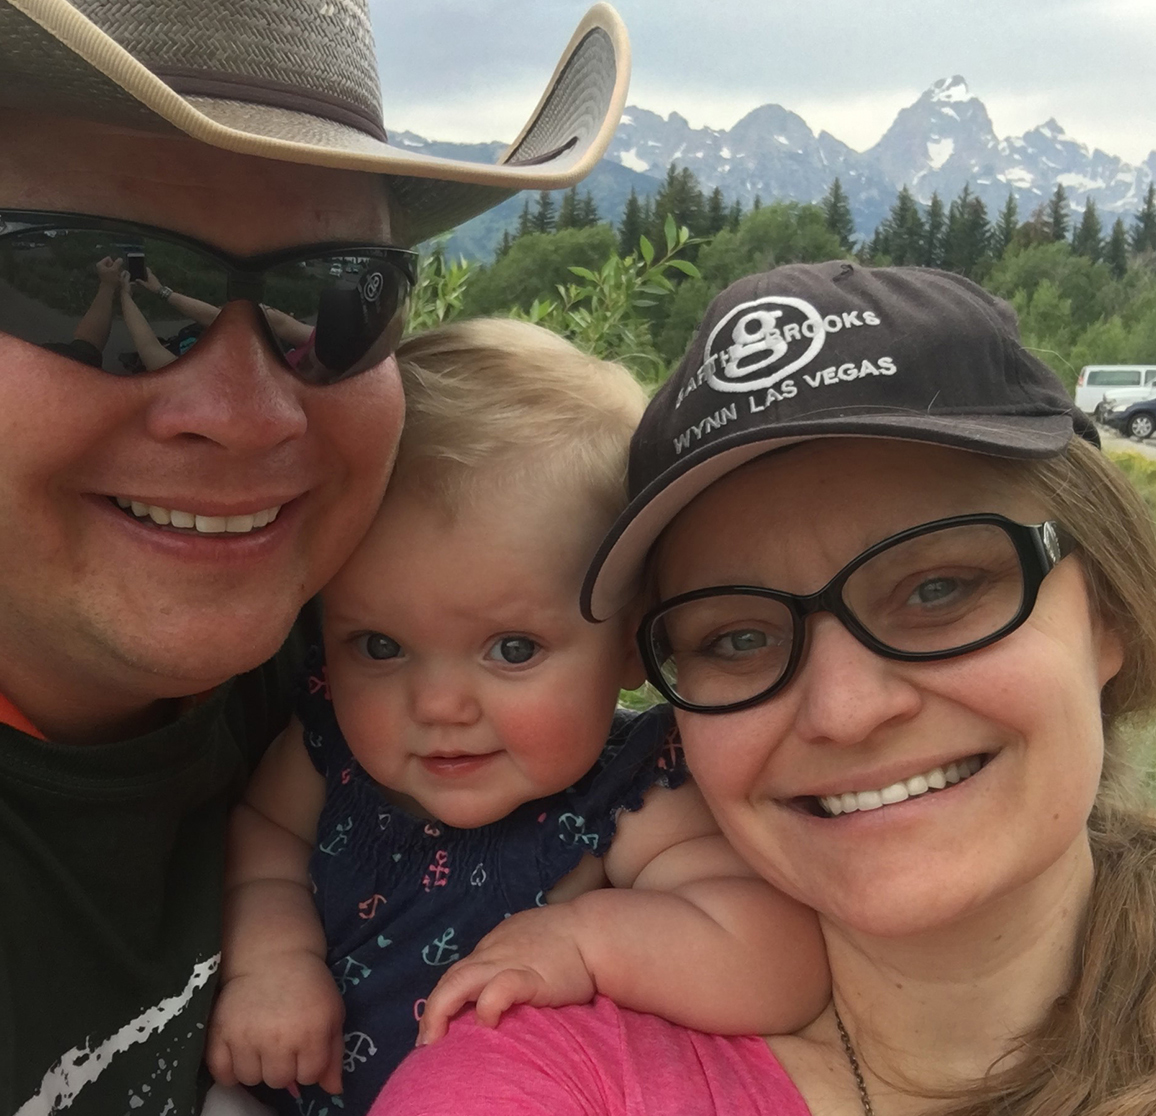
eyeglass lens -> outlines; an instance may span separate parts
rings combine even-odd
[[[121,310],[120,268],[129,274],[129,295],[158,342],[175,358],[193,347],[229,296],[227,271],[221,262],[189,245],[157,238],[88,229],[32,229],[0,238],[0,331],[122,376],[150,370]],[[278,264],[266,270],[257,293],[273,341],[301,379],[324,383],[383,359],[399,340],[409,282],[391,261],[364,254],[337,253]],[[178,298],[161,297],[161,286],[178,293]]]
[[[900,653],[945,654],[998,633],[1018,618],[1024,604],[1025,578],[1019,553],[1009,533],[993,524],[971,524],[947,527],[895,543],[852,570],[839,593],[842,607],[882,647]],[[787,603],[767,597],[725,592],[675,604],[652,619],[647,635],[653,658],[667,684],[679,697],[696,706],[723,706],[744,702],[774,687],[789,669],[796,640],[796,614]]]

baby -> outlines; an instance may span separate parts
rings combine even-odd
[[[221,991],[210,1028],[207,1061],[217,1080],[293,1089],[275,1101],[283,1111],[363,1113],[415,1039],[433,1041],[460,1006],[475,999],[480,1019],[493,1023],[512,1003],[559,1004],[588,1001],[596,993],[699,1029],[741,1033],[791,1031],[808,1022],[828,1001],[825,955],[813,915],[757,878],[727,845],[685,771],[673,719],[665,706],[638,715],[616,709],[619,689],[640,685],[643,675],[634,640],[639,608],[595,626],[583,620],[577,603],[583,573],[606,528],[624,505],[627,449],[646,397],[624,367],[595,360],[542,328],[502,319],[446,327],[408,341],[400,351],[408,414],[393,479],[369,535],[323,594],[324,653],[315,652],[295,721],[266,754],[232,820]]]

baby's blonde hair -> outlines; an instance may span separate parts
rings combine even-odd
[[[420,483],[452,513],[476,493],[479,483],[519,488],[531,485],[549,498],[575,494],[612,518],[626,503],[626,471],[629,442],[648,400],[645,391],[624,366],[595,358],[545,328],[510,319],[493,318],[455,323],[405,339],[397,353],[406,400],[406,417],[394,473],[395,483]]]

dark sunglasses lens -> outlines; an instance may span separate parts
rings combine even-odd
[[[300,380],[316,384],[332,383],[372,367],[395,350],[404,326],[410,286],[406,270],[385,254],[332,254],[275,266],[243,290],[244,279],[231,292],[224,263],[188,244],[125,232],[67,228],[0,226],[0,331],[116,375],[133,375],[161,368],[193,347],[229,297],[260,299],[273,341]],[[170,288],[176,296],[162,297],[163,288]]]
[[[27,230],[0,236],[0,331],[117,375],[131,375],[156,367],[191,348],[205,328],[204,314],[189,313],[164,301],[157,292],[161,282],[194,298],[211,314],[226,299],[225,275],[217,262],[187,246],[121,232],[47,228]],[[133,306],[122,306],[122,288],[126,286]]]
[[[388,356],[397,347],[404,325],[410,285],[406,273],[387,257],[367,255],[336,255],[279,265],[267,272],[262,305],[271,331],[297,375],[307,383],[328,384],[368,369]]]

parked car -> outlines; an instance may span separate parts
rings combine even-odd
[[[1097,422],[1105,422],[1104,417],[1111,409],[1125,407],[1136,402],[1156,398],[1156,385],[1135,387],[1115,388],[1107,391],[1091,413]]]
[[[1103,414],[1102,422],[1125,435],[1141,439],[1149,438],[1156,429],[1156,398],[1149,398],[1135,402],[1117,404]]]
[[[1107,391],[1117,388],[1156,388],[1156,365],[1089,365],[1083,367],[1079,373],[1075,394],[1075,405],[1088,414],[1092,414]]]

